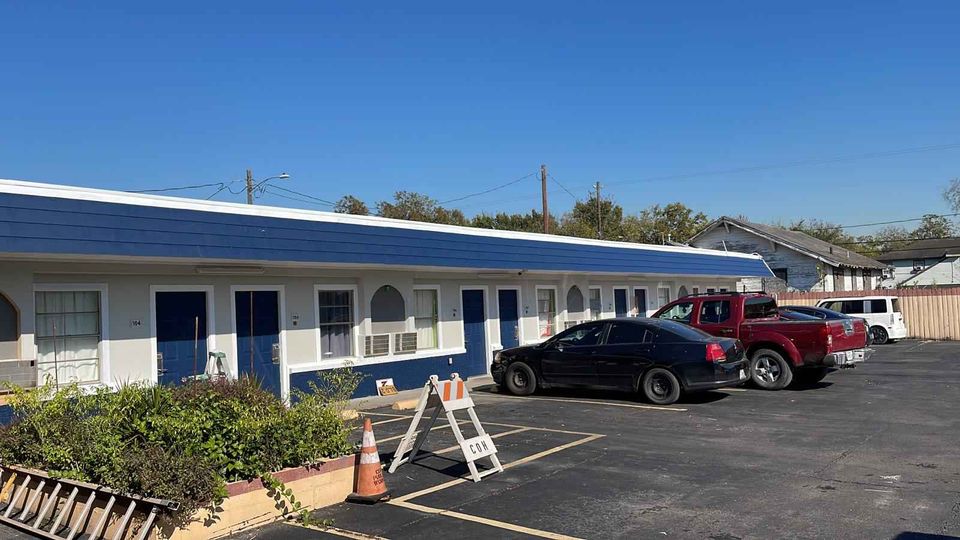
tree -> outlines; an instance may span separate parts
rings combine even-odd
[[[377,215],[381,217],[435,223],[459,225],[468,225],[466,218],[460,209],[447,209],[440,206],[438,202],[426,195],[414,192],[400,191],[395,193],[393,202],[381,201],[376,204]]]
[[[802,232],[811,236],[832,244],[839,245],[847,245],[852,246],[856,239],[852,236],[844,232],[843,226],[817,219],[800,219],[792,223],[787,227],[791,230]]]
[[[664,244],[669,241],[684,242],[693,236],[707,225],[709,221],[707,216],[701,212],[696,212],[682,203],[674,202],[664,206],[654,205],[641,211],[639,215],[630,217],[624,220],[621,226],[622,235],[624,240],[635,242],[657,244]]]
[[[910,241],[911,237],[911,233],[902,227],[892,226],[888,226],[872,234],[862,235],[856,238],[857,243],[846,246],[859,253],[871,257],[875,257],[879,255],[896,249],[900,249]]]
[[[622,235],[623,208],[610,199],[600,199],[599,211],[600,221],[599,225],[601,233],[598,237],[598,207],[596,195],[592,195],[585,201],[577,201],[571,211],[562,217],[558,232],[563,235],[587,238],[619,239]]]
[[[923,217],[920,225],[910,234],[913,239],[941,238],[948,237],[954,235],[954,226],[946,217],[934,214],[926,214]]]
[[[363,201],[351,195],[345,195],[334,204],[334,212],[344,214],[365,215],[369,215],[369,209]]]
[[[528,214],[508,214],[504,212],[499,212],[493,216],[483,213],[476,215],[469,224],[474,227],[502,230],[529,232],[534,232],[538,233],[543,232],[543,222],[542,213],[532,209]],[[557,220],[553,215],[549,215],[550,231],[557,231]]]
[[[944,190],[942,194],[945,201],[947,201],[955,212],[960,212],[960,179],[953,179],[948,186]]]

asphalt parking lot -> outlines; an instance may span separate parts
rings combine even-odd
[[[461,480],[466,471],[449,428],[437,427],[426,442],[426,450],[441,451],[385,476],[394,496],[390,503],[371,506],[344,504],[320,510],[315,516],[331,520],[334,528],[325,532],[282,523],[243,534],[236,538],[409,538],[435,536],[470,538],[782,538],[953,538],[960,534],[960,344],[910,341],[880,347],[870,362],[856,369],[834,373],[814,388],[768,392],[748,388],[694,395],[671,407],[649,407],[627,395],[608,392],[557,390],[527,398],[505,396],[490,388],[473,392],[480,418],[494,438],[506,470],[476,483]],[[390,410],[371,411],[382,459],[387,463],[409,421]]]
[[[611,392],[556,390],[524,399],[498,394],[492,387],[472,392],[486,430],[494,436],[505,470],[476,484],[463,479],[467,471],[448,425],[440,421],[423,448],[434,453],[385,477],[394,499],[375,506],[342,504],[317,511],[316,517],[331,521],[333,528],[323,531],[282,522],[233,537],[237,539],[406,538],[431,537],[488,538],[707,538],[715,540],[783,538],[822,538],[923,539],[960,537],[960,343],[925,343],[909,341],[877,348],[878,354],[862,367],[832,374],[814,388],[768,392],[746,388],[697,394],[669,407],[648,406],[628,395]],[[371,412],[381,456],[387,464],[411,415],[384,409]]]

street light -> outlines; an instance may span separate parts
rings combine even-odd
[[[247,203],[249,205],[253,205],[254,193],[257,189],[261,189],[269,180],[276,179],[286,179],[290,178],[290,175],[286,173],[282,173],[278,175],[269,177],[262,180],[255,184],[253,179],[252,170],[248,169],[246,171],[246,181]]]

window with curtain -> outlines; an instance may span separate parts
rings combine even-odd
[[[589,302],[591,313],[591,320],[599,320],[602,316],[601,288],[591,288],[589,292]]]
[[[101,338],[100,293],[96,291],[39,291],[35,293],[36,313],[37,368],[39,381],[42,385],[49,379],[60,384],[75,382],[81,383],[98,382],[100,378],[100,352],[99,347]]]
[[[538,334],[541,338],[546,337],[550,337],[556,333],[555,323],[556,317],[556,291],[552,289],[537,289],[538,326],[539,330]]]
[[[320,290],[318,294],[318,303],[319,307],[318,324],[320,335],[320,353],[322,359],[350,357],[354,355],[353,330],[355,325],[353,299],[353,290]]]
[[[658,287],[658,305],[662,307],[670,302],[670,291],[669,287]]]
[[[416,304],[415,309],[415,326],[417,334],[417,350],[431,349],[435,349],[439,347],[438,336],[438,297],[437,290],[433,289],[418,289],[414,291]]]

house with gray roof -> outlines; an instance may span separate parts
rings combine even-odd
[[[910,287],[915,286],[939,286],[960,284],[960,237],[918,240],[882,255],[878,259],[894,268],[893,279],[896,286]]]
[[[777,278],[752,278],[744,279],[741,286],[747,290],[792,290],[832,292],[875,289],[880,287],[884,272],[889,270],[888,265],[840,246],[829,243],[801,232],[724,216],[711,223],[687,242],[692,246],[760,255]]]

